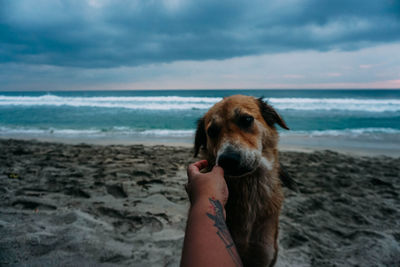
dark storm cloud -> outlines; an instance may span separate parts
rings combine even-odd
[[[319,0],[229,1],[192,1],[174,0],[112,1],[54,0],[22,1],[0,0],[0,63],[18,63],[97,68],[102,67],[135,66],[152,63],[169,62],[180,60],[195,60],[222,59],[254,54],[283,52],[305,49],[325,51],[334,49],[352,50],[381,43],[395,42],[400,40],[400,5],[398,0],[377,0],[373,1],[347,0],[323,1]]]

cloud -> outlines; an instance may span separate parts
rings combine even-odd
[[[400,1],[388,0],[373,1],[351,0],[323,1],[315,0],[230,1],[226,0],[203,0],[195,1],[173,0],[86,0],[39,0],[35,1],[25,0],[14,1],[0,0],[0,63],[37,64],[85,68],[110,68],[124,66],[138,66],[155,63],[166,63],[185,60],[201,61],[214,59],[219,60],[252,55],[269,54],[303,50],[327,51],[336,50],[355,50],[383,43],[391,43],[400,41]]]
[[[359,68],[364,69],[368,69],[373,67],[373,65],[371,64],[361,64],[359,67]]]
[[[294,74],[287,74],[283,75],[283,78],[292,79],[300,79],[304,78],[304,75]]]
[[[0,64],[0,90],[4,91],[11,90],[39,90],[43,91],[52,90],[88,90],[163,89],[237,89],[288,88],[292,89],[299,88],[305,89],[310,88],[400,88],[400,53],[400,43],[380,45],[355,51],[302,51],[283,53],[246,56],[222,60],[206,60],[202,61],[184,60],[167,63],[153,64],[107,68],[86,68],[14,63]],[[363,69],[358,67],[366,62],[373,64],[375,68]]]
[[[343,75],[342,73],[327,73],[326,75],[329,77],[339,77]]]

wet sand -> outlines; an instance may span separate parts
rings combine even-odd
[[[111,145],[77,145],[32,141],[0,140],[0,266],[179,266],[188,202],[184,188],[186,180],[186,166],[194,160],[191,148],[175,146]],[[285,189],[285,200],[280,223],[280,250],[277,266],[400,266],[400,158],[381,156],[370,157],[352,156],[329,151],[308,152],[281,152],[282,163],[299,184],[299,193]]]

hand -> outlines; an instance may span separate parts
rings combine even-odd
[[[222,168],[218,166],[214,166],[211,172],[205,173],[201,173],[200,170],[205,168],[208,166],[208,162],[206,160],[202,160],[192,164],[188,166],[187,172],[188,176],[188,182],[186,186],[186,190],[190,200],[192,206],[193,205],[200,200],[205,199],[208,201],[209,198],[213,198],[220,201],[224,207],[226,203],[228,198],[228,190],[227,185],[224,178],[224,173]]]
[[[223,266],[242,266],[241,260],[226,224],[226,213],[224,207],[228,198],[228,188],[224,178],[224,173],[222,168],[217,166],[207,173],[200,173],[201,169],[207,168],[208,164],[206,160],[202,160],[188,166],[187,172],[188,176],[188,181],[186,188],[191,204],[189,211],[181,262],[181,267]]]

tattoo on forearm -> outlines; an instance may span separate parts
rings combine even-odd
[[[225,222],[223,214],[223,207],[220,201],[209,198],[209,200],[215,213],[215,215],[208,213],[206,213],[209,218],[214,221],[214,226],[218,229],[217,234],[224,243],[226,248],[228,252],[232,258],[236,266],[242,266],[241,260],[239,256],[236,248],[232,238]]]

